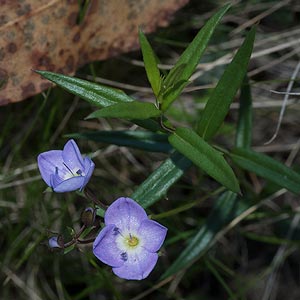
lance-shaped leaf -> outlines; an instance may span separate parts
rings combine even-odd
[[[224,158],[222,153],[218,151],[211,146],[192,130],[188,128],[177,128],[175,132],[169,136],[169,141],[172,146],[181,153],[189,159],[196,165],[217,181],[232,191],[237,193],[240,191],[238,182],[231,168]]]
[[[167,270],[162,276],[163,279],[174,274],[183,269],[185,269],[206,253],[206,252],[216,241],[216,235],[228,224],[235,218],[245,211],[251,205],[245,202],[244,203],[242,199],[238,199],[234,193],[228,191],[228,192],[222,194],[220,198],[216,201],[211,213],[205,222],[200,228],[196,235],[190,240],[186,248],[181,252],[179,256],[171,266]]]
[[[157,99],[159,103],[166,102],[168,102],[168,98],[169,99],[173,97],[177,98],[176,94],[178,90],[182,88],[183,89],[189,82],[185,80],[180,79],[185,67],[185,64],[180,64],[182,65],[174,66],[172,69],[172,73],[171,70],[169,74],[170,75],[165,78],[164,79]]]
[[[98,131],[94,132],[90,131],[88,132],[82,133],[68,134],[67,137],[78,139],[79,138],[99,142],[134,148],[139,149],[146,151],[157,152],[170,152],[172,148],[168,142],[167,135],[163,134],[154,133],[146,131]]]
[[[249,148],[251,147],[252,133],[252,100],[250,87],[248,77],[247,79],[247,75],[244,79],[244,82],[241,88],[239,114],[237,129],[236,134],[236,139],[235,143],[236,147],[245,148]]]
[[[191,166],[191,163],[188,159],[177,152],[175,152],[150,175],[135,191],[130,197],[136,200],[142,207],[146,208],[153,204],[161,198],[165,196],[169,188],[184,174],[185,170]]]
[[[46,71],[36,71],[36,72],[69,92],[78,96],[92,104],[98,107],[107,107],[116,104],[124,102],[128,103],[134,100],[123,92],[123,91],[94,83],[84,80],[64,75]],[[136,124],[144,128],[146,128],[152,131],[157,131],[161,128],[156,120],[148,119],[146,120],[131,120]]]
[[[157,66],[157,60],[154,52],[151,46],[143,32],[139,29],[139,40],[142,52],[143,58],[144,63],[147,76],[150,83],[153,91],[156,97],[158,96],[160,89],[161,83],[161,79],[160,72]]]
[[[244,169],[254,173],[277,184],[282,187],[296,194],[300,194],[300,174],[299,174],[281,163],[266,155],[258,153],[252,150],[248,149],[240,148],[236,148],[230,155],[231,159],[239,166]]]
[[[73,77],[51,72],[45,71],[34,71],[36,72],[69,92],[78,96],[98,107],[104,107],[108,106],[122,102],[129,102],[134,100],[123,92],[123,91],[105,86],[94,83],[88,81]]]
[[[163,82],[168,82],[168,86],[177,86],[172,92],[166,99],[163,98],[159,101],[162,102],[162,111],[166,111],[171,104],[180,94],[185,86],[189,79],[196,68],[197,65],[208,44],[209,41],[216,27],[222,18],[229,8],[231,4],[227,4],[222,8],[211,18],[207,22],[204,26],[198,33],[194,39],[182,54],[179,59],[175,65],[171,70]],[[171,78],[176,78],[176,81],[172,82],[174,80],[168,80]],[[177,76],[173,76],[175,72]],[[183,84],[178,84],[179,81]]]
[[[171,70],[166,78],[164,78],[163,83],[163,92],[168,92],[168,89],[175,85],[177,83],[181,81],[181,77],[183,72],[186,67],[186,64],[182,64],[178,65],[178,62]]]
[[[178,81],[180,82],[176,82],[176,84],[169,86],[165,86],[162,91],[161,89],[161,93],[159,96],[158,100],[160,103],[166,101],[168,101],[168,99],[177,98],[178,89],[183,90],[186,85],[190,82],[186,81]],[[164,100],[161,100],[162,99]]]
[[[230,105],[245,76],[252,51],[255,35],[255,28],[252,28],[248,35],[231,62],[226,68],[220,80],[209,98],[197,127],[197,132],[206,140],[214,136],[222,124],[228,111],[229,111]]]
[[[86,119],[97,118],[115,118],[136,119],[141,119],[139,120],[148,119],[154,117],[158,117],[162,112],[156,108],[154,104],[146,102],[131,101],[133,102],[121,103],[115,104],[101,109],[96,111],[89,115]]]

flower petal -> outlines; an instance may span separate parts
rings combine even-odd
[[[72,172],[74,171],[81,170],[81,172],[84,168],[84,165],[82,156],[79,149],[73,138],[66,143],[62,152],[62,157],[64,161],[64,162]]]
[[[113,267],[121,267],[124,263],[124,259],[122,259],[122,255],[121,251],[117,246],[115,240],[116,242],[116,234],[118,234],[119,233],[115,230],[116,226],[112,225],[108,225],[103,228],[100,232],[93,244],[93,252],[96,257],[101,261],[104,263]]]
[[[105,214],[105,225],[113,224],[117,227],[122,231],[126,232],[135,231],[139,228],[140,224],[143,220],[148,219],[147,215],[144,209],[138,204],[133,200],[129,198],[123,197],[119,198],[110,205]]]
[[[52,187],[54,191],[59,193],[64,192],[66,192],[78,190],[82,187],[84,181],[84,177],[82,176],[80,176],[72,177],[63,181],[59,182],[57,179],[56,175],[53,175],[52,178]]]
[[[50,177],[50,185],[52,188],[52,189],[62,183],[64,181],[56,174],[51,174]]]
[[[82,190],[85,187],[89,180],[94,170],[95,166],[95,165],[92,160],[88,157],[85,157],[84,160],[84,180],[83,185],[80,189]]]
[[[152,252],[156,252],[159,250],[163,243],[165,239],[167,232],[167,228],[164,226],[155,221],[151,220],[144,220],[141,224],[137,234],[141,239],[143,242],[143,247],[149,251]]]
[[[126,262],[120,267],[114,267],[113,270],[114,273],[121,278],[127,279],[130,280],[141,280],[147,277],[153,269],[157,262],[158,258],[158,254],[156,253],[151,253],[144,249],[138,254],[139,255],[132,253],[133,254],[128,254],[128,258]]]
[[[63,165],[62,152],[61,150],[52,150],[40,154],[38,157],[38,165],[41,175],[43,179],[47,184],[49,186],[51,186],[51,182],[50,179],[51,175],[55,173],[58,166],[62,166]]]

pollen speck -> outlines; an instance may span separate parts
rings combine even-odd
[[[138,238],[134,236],[131,236],[126,239],[127,244],[131,247],[134,247],[138,245],[139,244],[139,240]]]

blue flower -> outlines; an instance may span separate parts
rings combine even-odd
[[[77,145],[74,140],[69,140],[65,145],[63,150],[53,150],[42,153],[38,156],[38,166],[42,177],[46,184],[52,188],[56,192],[65,192],[77,190],[82,190],[88,182],[93,172],[95,166],[91,159],[88,157],[83,158]]]
[[[153,269],[157,262],[158,258],[157,252],[164,242],[167,232],[167,228],[153,220],[149,220],[144,209],[133,200],[129,198],[122,197],[118,199],[109,206],[105,214],[105,226],[100,232],[93,244],[93,252],[96,257],[104,263],[111,266],[114,273],[121,278],[132,280],[140,280],[146,278]]]

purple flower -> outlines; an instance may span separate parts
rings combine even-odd
[[[91,159],[88,157],[83,158],[77,145],[74,140],[69,140],[65,145],[63,150],[53,150],[42,153],[38,156],[38,166],[43,180],[56,192],[65,192],[77,190],[82,190],[86,186],[93,172],[95,166]]]
[[[101,231],[94,242],[93,247],[93,251],[95,256],[104,263],[111,266],[114,273],[121,278],[132,280],[140,280],[146,278],[153,269],[157,262],[158,256],[157,252],[166,238],[167,228],[156,222],[148,218],[145,210],[132,199],[121,197],[111,204],[106,211],[104,220],[106,225]]]

